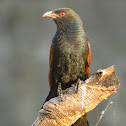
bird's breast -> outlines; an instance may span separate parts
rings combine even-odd
[[[58,42],[54,41],[57,43],[53,44],[53,56],[54,60],[53,67],[53,77],[55,81],[55,83],[60,82],[63,84],[65,84],[71,82],[71,83],[76,80],[80,77],[84,75],[85,73],[85,64],[86,60],[84,59],[86,59],[84,43],[83,42],[79,43],[66,41],[60,41]]]

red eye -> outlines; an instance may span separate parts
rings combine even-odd
[[[65,15],[65,12],[61,12],[60,15],[63,16]]]

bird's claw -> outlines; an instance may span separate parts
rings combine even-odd
[[[58,86],[58,94],[60,97],[61,101],[63,101],[63,93],[61,83],[59,83]]]
[[[79,89],[79,85],[81,81],[78,77],[78,79],[76,85],[75,91],[77,94]]]

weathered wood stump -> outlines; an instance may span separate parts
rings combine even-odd
[[[69,126],[76,122],[81,116],[95,108],[102,100],[107,99],[107,97],[114,93],[116,93],[116,91],[119,86],[119,81],[114,71],[114,66],[112,66],[106,69],[101,69],[97,71],[91,77],[85,81],[80,81],[79,84],[79,88],[77,93],[76,90],[76,85],[74,84],[69,88],[63,91],[63,95],[62,97],[63,101],[62,102],[60,97],[56,97],[50,100],[44,104],[43,109],[40,110],[38,114],[38,116],[36,120],[32,125],[33,126]]]

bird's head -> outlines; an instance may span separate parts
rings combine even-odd
[[[58,8],[60,9],[56,9],[52,11],[47,12],[42,15],[42,17],[49,17],[53,19],[57,25],[59,27],[63,27],[67,26],[67,29],[69,27],[73,27],[74,28],[79,26],[79,27],[83,26],[82,22],[79,15],[72,10],[73,9],[67,8]]]

